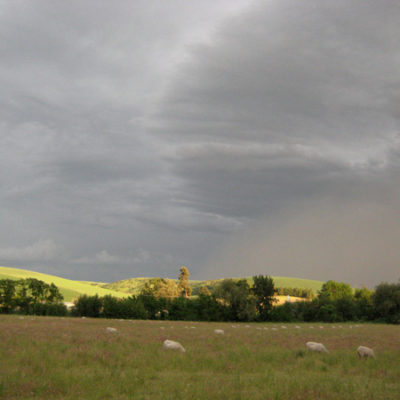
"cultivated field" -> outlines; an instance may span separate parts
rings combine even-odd
[[[2,316],[0,320],[0,399],[147,399],[151,400],[202,399],[335,399],[400,399],[400,326],[379,325],[321,324],[286,324],[244,324],[153,321],[129,321],[16,316]],[[162,350],[162,343],[166,338],[179,341],[187,349],[185,354]],[[358,360],[355,350],[360,344],[375,348],[376,359]],[[331,354],[309,353],[304,349],[307,341],[323,342]],[[214,335],[215,328],[225,329],[225,335]],[[106,327],[116,328],[118,332],[108,333]]]

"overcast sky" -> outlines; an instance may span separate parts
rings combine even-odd
[[[147,0],[100,2],[96,0],[0,0],[0,265],[20,267],[74,279],[109,281],[141,276],[177,277],[180,265],[187,265],[193,279],[262,274],[345,281],[355,285],[374,285],[382,281],[397,281],[400,277],[400,2],[396,0],[272,0],[264,1],[242,0]]]

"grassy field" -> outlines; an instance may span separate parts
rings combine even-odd
[[[299,324],[299,328],[292,324],[246,324],[154,321],[133,321],[7,316],[1,315],[0,323],[0,399],[132,399],[136,400],[219,399],[292,399],[394,399],[400,399],[400,327],[385,325],[337,325],[319,324]],[[361,344],[375,348],[376,359],[358,360],[355,349]],[[329,350],[329,354],[308,353],[304,348],[307,341],[323,342]],[[186,349],[184,354],[163,350],[162,343],[167,338],[181,342]],[[216,336],[213,331],[217,327],[225,330],[225,336]],[[117,333],[107,333],[106,327],[116,327]]]
[[[43,281],[49,284],[53,283],[60,289],[65,301],[71,301],[82,294],[93,295],[97,294],[100,296],[104,296],[108,294],[118,297],[126,297],[127,294],[112,290],[102,288],[102,287],[92,285],[91,283],[85,283],[62,278],[56,276],[50,275],[28,270],[5,267],[0,267],[0,279],[18,279],[35,278]]]

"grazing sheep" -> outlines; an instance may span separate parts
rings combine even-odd
[[[274,327],[272,327],[271,330],[277,331],[278,329]]]
[[[184,347],[178,342],[176,342],[168,339],[163,342],[163,348],[165,349],[172,350],[176,350],[181,352],[184,353],[185,351]]]
[[[300,329],[300,326],[296,325],[295,328],[296,329]]]
[[[281,329],[287,329],[287,327],[285,326],[281,326]]]
[[[220,329],[215,329],[214,332],[215,334],[220,335],[224,335],[224,330]]]
[[[357,350],[357,353],[360,359],[365,357],[366,358],[375,358],[374,352],[373,349],[369,348],[365,346],[359,346]]]
[[[324,352],[329,353],[329,352],[322,343],[311,342],[307,342],[306,345],[307,348],[312,351],[320,352]]]
[[[112,327],[107,327],[106,330],[107,332],[112,333],[113,333],[117,332],[117,329]]]

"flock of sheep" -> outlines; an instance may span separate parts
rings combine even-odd
[[[359,346],[357,349],[357,353],[359,358],[375,358],[374,350],[370,348],[365,346]],[[323,352],[330,353],[322,343],[312,342],[307,342],[306,345],[307,349],[318,352]]]
[[[178,342],[166,339],[163,343],[163,348],[169,350],[175,350],[180,352],[185,353],[185,348]],[[364,346],[358,346],[357,353],[359,358],[375,358],[374,352],[371,348]],[[322,343],[312,342],[311,341],[306,343],[307,350],[318,352],[323,352],[330,353]],[[218,329],[214,331],[217,334],[224,334],[223,330]]]
[[[185,353],[186,351],[184,347],[178,342],[168,339],[163,342],[163,348],[167,350],[172,350],[179,351]],[[357,354],[359,358],[376,358],[373,349],[365,346],[359,346],[357,349]],[[311,351],[330,353],[322,343],[308,341],[306,344],[307,349]],[[224,330],[220,329],[215,329],[214,332],[215,335],[223,335],[225,334]],[[107,326],[106,331],[112,333],[117,332],[116,328],[108,327]],[[287,326],[281,326],[282,329],[287,329]],[[250,326],[246,324],[245,328],[249,328]],[[277,328],[272,327],[271,330],[276,330]],[[295,328],[300,329],[300,327],[296,325]],[[237,326],[232,325],[232,329]],[[162,326],[161,329],[165,329]],[[195,327],[191,327],[191,328],[195,329]],[[260,327],[256,329],[261,329]]]

